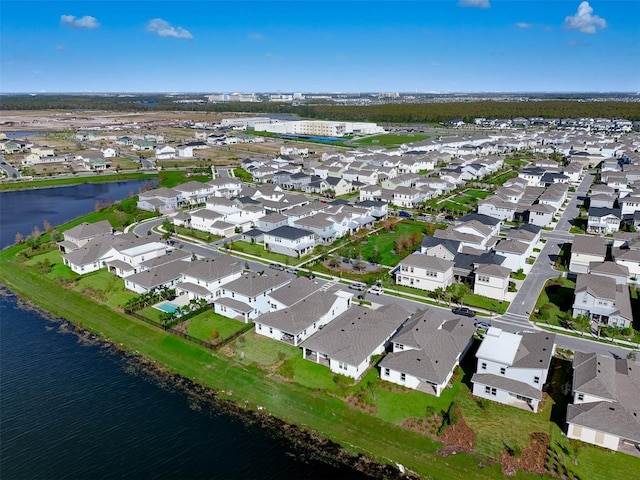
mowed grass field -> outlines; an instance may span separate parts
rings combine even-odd
[[[430,135],[418,133],[408,133],[406,134],[382,134],[351,141],[350,144],[360,146],[397,146],[408,143],[416,142],[428,139]]]

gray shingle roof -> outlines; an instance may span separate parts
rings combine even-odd
[[[423,254],[418,253],[414,253],[404,258],[400,263],[401,265],[412,266],[437,271],[444,272],[452,268],[453,268],[454,262]]]
[[[572,253],[578,253],[594,255],[605,257],[607,248],[604,238],[585,235],[574,235],[571,250]]]
[[[301,347],[327,354],[331,359],[344,362],[350,365],[360,365],[380,345],[384,343],[405,321],[409,317],[409,313],[401,307],[396,305],[388,305],[375,310],[370,309],[359,306],[354,306],[339,316],[314,335],[302,343]]]
[[[499,375],[474,373],[470,382],[497,388],[508,392],[518,394],[530,398],[540,400],[542,397],[542,392],[528,384]]]
[[[555,341],[555,333],[544,332],[524,332],[512,365],[513,367],[522,368],[535,368],[548,369],[550,364],[551,358],[553,354],[553,348]]]
[[[299,277],[296,278],[288,284],[270,293],[269,296],[278,302],[286,306],[291,306],[319,290],[318,287],[313,281],[306,277]]]
[[[243,268],[243,262],[231,256],[225,255],[214,259],[198,260],[191,262],[184,271],[184,274],[197,279],[210,282],[232,274],[242,272]]]
[[[578,293],[586,291],[595,297],[604,299],[615,300],[616,294],[616,282],[613,278],[594,275],[593,276],[586,274],[577,274],[575,292]]]
[[[291,278],[283,274],[276,273],[269,275],[249,275],[243,276],[226,284],[223,289],[250,297],[254,297],[270,290],[278,288],[290,282]]]
[[[267,235],[284,238],[292,240],[308,236],[313,235],[313,232],[293,227],[286,225],[284,225],[268,232],[267,231]]]

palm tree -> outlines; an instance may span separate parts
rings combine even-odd
[[[573,320],[573,323],[578,326],[581,332],[581,336],[585,335],[584,334],[584,330],[588,327],[590,326],[591,320],[588,314],[581,314]]]

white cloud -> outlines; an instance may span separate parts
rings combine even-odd
[[[61,23],[68,26],[75,28],[94,29],[98,28],[100,25],[95,17],[90,16],[76,17],[72,15],[61,15]]]
[[[490,5],[489,0],[459,0],[458,2],[458,6],[462,7],[479,8],[485,9],[490,7]]]
[[[519,22],[515,24],[518,28],[525,29],[532,28],[533,26],[533,24],[523,22]]]
[[[583,33],[594,34],[598,28],[603,29],[607,27],[607,23],[605,19],[593,14],[593,9],[587,1],[583,1],[579,6],[575,15],[566,17],[564,24],[565,28],[573,30],[577,30]]]
[[[147,28],[148,31],[156,33],[162,37],[169,37],[183,39],[193,39],[193,35],[187,30],[181,27],[174,27],[164,20],[160,18],[156,18],[149,21]]]

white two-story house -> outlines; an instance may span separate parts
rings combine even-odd
[[[415,253],[408,256],[402,260],[396,269],[396,282],[400,285],[408,286],[419,289],[429,291],[433,291],[439,288],[445,289],[453,283],[453,272],[454,262],[452,261],[427,255],[420,253]]]
[[[555,352],[555,334],[547,332],[526,332],[520,335],[506,332],[496,327],[490,327],[476,354],[477,360],[476,373],[472,376],[473,394],[486,399],[536,412],[542,397],[542,387],[546,381],[552,356]]]

